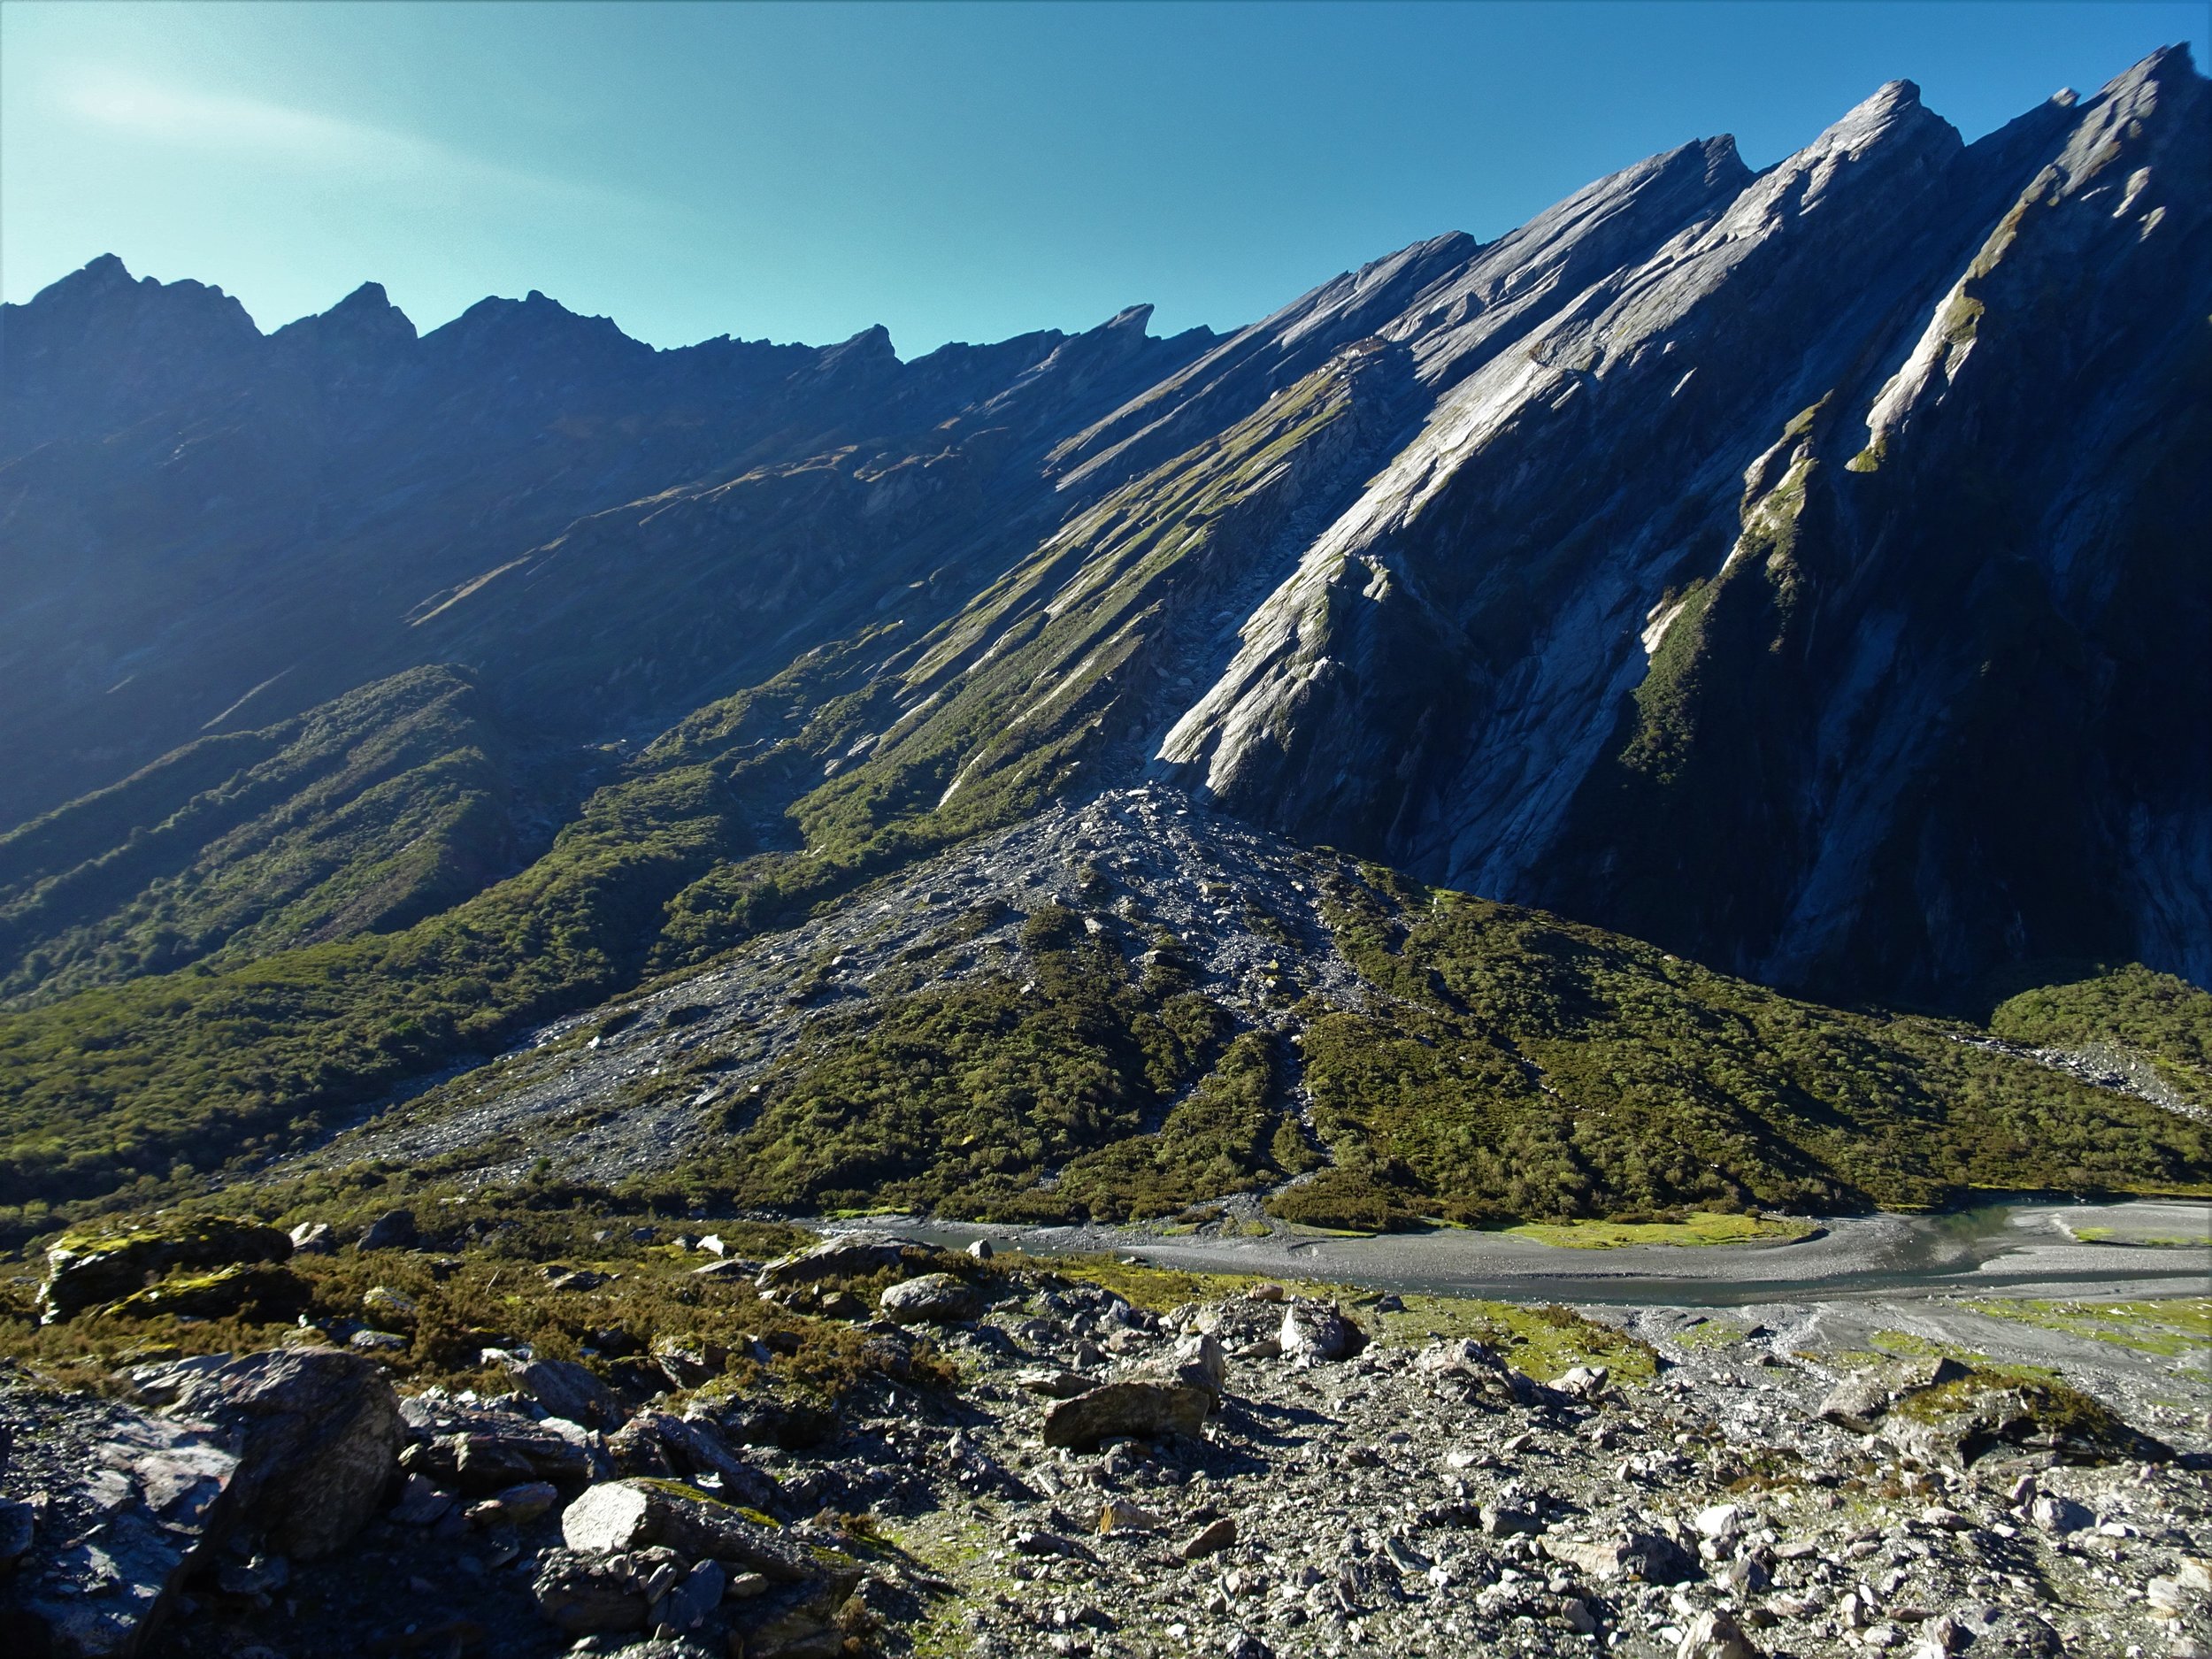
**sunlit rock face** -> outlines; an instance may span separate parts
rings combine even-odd
[[[2157,55],[2086,101],[2063,95],[1971,146],[1893,82],[1788,160],[1753,178],[1718,144],[1674,153],[1604,181],[1442,277],[1373,332],[1408,349],[1438,396],[1405,442],[1245,624],[1235,658],[1172,727],[1158,757],[1230,808],[1304,838],[1367,850],[1456,886],[1558,907],[1761,976],[1842,993],[1920,994],[1967,982],[2001,956],[2135,954],[2201,977],[2212,969],[2212,689],[2201,641],[2212,637],[2207,313],[2212,296],[2206,86],[2180,50]]]
[[[2212,974],[2212,104],[2185,50],[2169,50],[2085,99],[2065,93],[1972,145],[1893,81],[1783,163],[1755,174],[1725,137],[1686,144],[1596,182],[1495,242],[1440,235],[1332,280],[1246,329],[1153,338],[1141,305],[1077,335],[1045,333],[901,360],[880,328],[823,349],[724,339],[659,352],[541,296],[492,301],[422,336],[376,286],[265,336],[219,288],[136,280],[108,257],[0,316],[0,514],[9,546],[0,627],[0,724],[23,737],[0,784],[0,826],[17,825],[202,740],[271,733],[272,754],[324,757],[325,708],[363,718],[364,687],[438,665],[470,688],[434,753],[468,756],[470,817],[437,866],[346,921],[335,887],[266,936],[279,942],[410,918],[532,856],[607,765],[665,731],[683,752],[835,730],[744,808],[764,849],[935,813],[998,824],[1044,800],[1165,778],[1257,826],[1640,935],[1733,971],[1830,995],[1955,1001],[2007,960],[2135,958],[2201,979]],[[26,940],[91,938],[92,924],[50,895]],[[714,709],[783,674],[777,727]],[[0,876],[27,891],[53,873],[24,844]],[[314,844],[339,845],[349,820],[319,806]],[[211,786],[171,760],[179,801]]]

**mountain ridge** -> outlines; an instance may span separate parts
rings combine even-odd
[[[1988,1014],[1996,981],[2144,964],[2032,1015],[2081,1044],[2171,1029],[2178,983],[2212,980],[2212,758],[2187,736],[2212,727],[2212,574],[2187,528],[2212,519],[2200,457],[2212,435],[2212,96],[2177,48],[2082,99],[2056,98],[1970,144],[1894,81],[1788,158],[1754,173],[1725,138],[1693,142],[1607,176],[1494,242],[1447,234],[1343,274],[1243,330],[1152,338],[1141,305],[1094,327],[899,357],[879,327],[824,349],[721,340],[659,351],[533,291],[419,334],[375,284],[265,336],[219,289],[134,281],[111,256],[0,317],[0,518],[17,552],[0,625],[0,720],[35,741],[0,791],[1,1113],[11,1149],[4,1203],[98,1203],[174,1179],[186,1147],[250,1164],[314,1143],[346,1115],[457,1063],[473,1071],[523,1033],[854,905],[922,860],[1150,781],[1219,822],[1371,863],[1377,893],[1468,893],[1595,929],[1623,960],[1651,952],[1824,1003]],[[1106,1206],[1152,1179],[1126,1161],[1172,1117],[1207,1078],[1206,1102],[1248,1128],[1297,1021],[1263,998],[1207,1013],[1150,991],[1134,933],[1075,1017],[1163,1061],[1115,1084]],[[1338,1113],[1303,1143],[1361,1214],[1499,1202]],[[1424,1111],[1522,1125],[1514,1067],[1431,1076]],[[2192,1130],[2152,1112],[2126,1120],[2127,1179],[2201,1179]],[[2042,1110],[2047,1084],[2029,1061],[1977,1083],[1978,1124]],[[1876,1156],[1879,1102],[1865,1096],[1859,1152],[1824,1151],[1834,1195],[1903,1194],[1837,1162]],[[1810,1156],[1760,1130],[1733,1202]],[[2087,1084],[2049,1110],[2055,1145],[2108,1104]],[[1592,1176],[1561,1204],[1661,1202]],[[1376,1040],[1425,1049],[1450,1003]],[[1771,1101],[1723,1090],[1724,1110],[1765,1123]],[[397,711],[432,693],[421,751]],[[898,1027],[886,1003],[843,1041]]]

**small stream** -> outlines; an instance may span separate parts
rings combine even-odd
[[[1494,1233],[1452,1229],[1364,1236],[1280,1233],[1265,1239],[1164,1235],[1152,1229],[1094,1226],[1027,1228],[932,1222],[890,1222],[900,1233],[959,1248],[980,1237],[1038,1256],[1109,1251],[1164,1267],[1316,1279],[1382,1290],[1576,1302],[1713,1306],[1854,1295],[2043,1294],[2150,1297],[2212,1294],[2212,1202],[2160,1199],[2075,1206],[2034,1195],[1995,1194],[1970,1207],[1932,1215],[1881,1214],[1825,1219],[1812,1237],[1788,1242],[1701,1247],[1633,1246],[1610,1249],[1573,1249]],[[2069,1227],[2098,1235],[2080,1240]]]

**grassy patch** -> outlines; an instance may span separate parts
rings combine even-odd
[[[2114,1302],[2002,1299],[1967,1302],[1964,1307],[1987,1317],[2024,1324],[2166,1357],[2191,1359],[2200,1365],[2212,1365],[2212,1296],[2168,1300]]]
[[[1559,1223],[1527,1223],[1507,1229],[1510,1234],[1563,1248],[1603,1249],[1642,1245],[1707,1246],[1803,1238],[1814,1230],[1812,1223],[1795,1220],[1772,1220],[1749,1215],[1700,1211],[1679,1221],[1632,1222],[1611,1220],[1581,1220]]]
[[[1403,1311],[1363,1315],[1381,1329],[1381,1340],[1393,1346],[1418,1346],[1435,1335],[1452,1340],[1471,1336],[1497,1349],[1514,1367],[1539,1381],[1551,1381],[1577,1364],[1604,1364],[1617,1382],[1648,1383],[1657,1375],[1657,1353],[1647,1342],[1564,1308],[1415,1294],[1403,1296]]]
[[[1732,1347],[1746,1340],[1750,1327],[1726,1318],[1709,1317],[1686,1327],[1669,1338],[1674,1346],[1687,1350],[1709,1350]]]

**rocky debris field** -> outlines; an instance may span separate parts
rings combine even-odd
[[[808,1043],[816,1023],[853,1000],[895,991],[902,969],[926,956],[930,984],[953,983],[1018,965],[1020,926],[1027,914],[1055,902],[1085,909],[1086,871],[1095,871],[1123,895],[1112,909],[1086,918],[1134,960],[1164,928],[1179,937],[1201,990],[1250,1025],[1284,1025],[1288,1005],[1310,994],[1334,1006],[1363,1008],[1375,994],[1338,950],[1322,915],[1316,855],[1194,806],[1179,790],[1149,786],[1045,807],[1022,826],[964,844],[795,929],[765,937],[705,971],[621,1003],[549,1023],[509,1055],[416,1096],[304,1162],[306,1167],[375,1156],[426,1157],[528,1131],[528,1151],[488,1166],[488,1179],[516,1173],[541,1156],[585,1179],[607,1180],[676,1162],[718,1120],[715,1107],[743,1094],[777,1059]],[[718,1061],[711,1083],[682,1094],[660,1093],[655,1083],[708,1054]]]
[[[2111,1401],[2044,1372],[1909,1342],[1903,1352],[1803,1349],[1818,1317],[1767,1324],[1652,1308],[1609,1313],[1352,1293],[1089,1263],[947,1253],[889,1235],[853,1233],[765,1264],[711,1260],[700,1283],[736,1279],[780,1317],[848,1330],[867,1360],[834,1394],[733,1385],[742,1356],[704,1340],[587,1364],[505,1348],[483,1356],[505,1393],[395,1383],[375,1344],[332,1348],[319,1330],[266,1352],[164,1358],[115,1372],[104,1392],[65,1391],[20,1369],[1,1373],[0,1632],[12,1654],[291,1659],[335,1653],[824,1659],[841,1655],[1668,1655],[1690,1659],[1859,1653],[2189,1658],[2212,1652],[2212,1510],[2200,1382],[2177,1369],[2166,1402]]]

